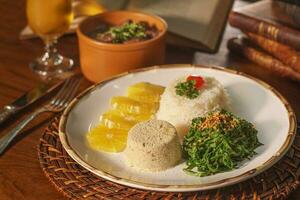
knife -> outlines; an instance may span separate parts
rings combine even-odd
[[[62,81],[52,86],[47,85],[45,84],[41,84],[39,85],[35,88],[29,91],[21,96],[9,105],[5,105],[4,107],[0,109],[0,125],[10,117],[14,114],[21,110],[27,106],[31,104],[46,94],[50,93],[52,91],[61,85],[64,81]]]

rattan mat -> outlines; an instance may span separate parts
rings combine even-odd
[[[57,117],[51,122],[42,135],[38,148],[38,154],[41,166],[46,176],[55,187],[66,197],[72,199],[162,199],[198,199],[202,200],[217,199],[284,199],[294,190],[299,186],[300,164],[300,129],[298,126],[298,134],[293,145],[286,155],[275,165],[263,173],[251,179],[235,185],[213,190],[197,192],[180,193],[166,192],[156,192],[136,189],[113,183],[97,176],[88,171],[83,168],[70,158],[62,146],[59,139],[57,131],[59,118]]]

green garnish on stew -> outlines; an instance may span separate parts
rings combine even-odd
[[[184,154],[187,159],[187,167],[183,170],[189,174],[202,177],[231,170],[237,168],[239,163],[245,159],[249,159],[256,154],[255,149],[261,145],[262,145],[258,140],[257,135],[257,131],[252,124],[245,120],[240,118],[225,110],[210,112],[206,117],[199,117],[192,120],[192,123],[188,133],[184,138],[183,147]]]
[[[176,94],[180,96],[184,96],[190,99],[193,99],[198,97],[199,95],[199,90],[195,87],[196,81],[194,80],[186,80],[188,81],[178,83],[175,87],[176,91]]]
[[[147,38],[146,31],[145,27],[141,24],[132,22],[126,22],[120,26],[112,27],[107,31],[101,34],[106,35],[108,34],[112,36],[112,43],[121,43],[134,39],[145,39]]]

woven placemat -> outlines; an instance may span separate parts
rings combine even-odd
[[[63,148],[60,142],[57,131],[58,127],[58,117],[56,117],[49,125],[44,132],[40,140],[38,148],[38,154],[41,166],[46,176],[50,181],[62,194],[71,199],[160,199],[201,199],[199,200],[219,199],[284,199],[294,190],[299,186],[300,182],[298,181],[300,173],[300,129],[298,126],[298,133],[291,148],[285,156],[275,165],[263,173],[251,179],[232,186],[224,187],[219,189],[197,192],[178,193],[168,192],[156,192],[136,189],[113,183],[97,176],[86,170],[76,163],[66,152]]]

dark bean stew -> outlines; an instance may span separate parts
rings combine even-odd
[[[129,20],[117,26],[114,26],[104,25],[100,28],[97,28],[91,35],[92,37],[101,42],[107,43],[118,44],[123,44],[134,43],[151,39],[155,37],[159,34],[159,30],[158,29],[155,25],[151,25],[147,22],[146,21],[134,22],[131,20]]]

